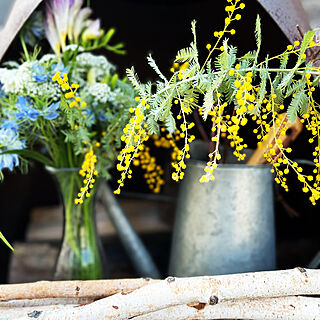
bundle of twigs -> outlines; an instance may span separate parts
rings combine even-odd
[[[30,319],[35,318],[39,320],[50,319],[84,319],[88,320],[93,319],[187,319],[284,319],[289,320],[320,319],[320,287],[320,271],[300,268],[290,270],[262,272],[205,277],[181,278],[168,277],[164,280],[132,279],[122,280],[80,281],[40,282],[28,284],[6,285],[0,286],[0,319]]]

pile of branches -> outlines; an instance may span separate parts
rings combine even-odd
[[[164,280],[138,279],[83,281],[64,281],[52,282],[46,281],[24,284],[0,285],[0,320],[7,320],[12,319],[25,320],[36,319],[41,320],[70,319],[74,320],[117,319],[156,320],[167,319],[281,319],[291,320],[320,319],[320,282],[320,270],[315,270],[299,268],[288,270],[225,275],[184,278],[169,277]]]

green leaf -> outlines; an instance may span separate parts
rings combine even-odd
[[[295,122],[297,115],[298,117],[298,112],[302,114],[303,114],[307,111],[306,109],[308,106],[308,98],[303,88],[301,90],[296,92],[287,110],[287,116],[288,120],[292,122],[292,123]]]
[[[147,117],[147,122],[148,130],[150,134],[154,134],[158,135],[159,133],[159,126],[157,122],[151,117],[149,117],[148,119]]]
[[[102,40],[102,44],[103,46],[107,45],[113,36],[115,32],[115,29],[114,28],[110,28],[107,32],[103,37]]]
[[[301,46],[299,52],[299,57],[296,66],[297,67],[300,63],[302,59],[302,56],[305,52],[310,43],[310,42],[313,38],[317,30],[313,30],[306,32],[304,35],[303,42],[302,40]]]
[[[257,51],[250,51],[248,52],[243,56],[238,60],[250,60],[248,61],[256,60],[257,58]]]
[[[197,52],[194,48],[190,47],[182,49],[177,53],[175,60],[176,62],[183,63],[188,61],[195,60],[197,57]]]
[[[255,115],[258,115],[260,112],[261,105],[265,97],[266,83],[267,83],[268,75],[269,75],[268,72],[267,68],[263,67],[262,67],[259,72],[261,80],[260,86],[258,91],[257,96],[258,97],[257,102],[255,108],[251,113]],[[266,64],[267,66],[267,61]]]
[[[223,44],[224,48],[224,51],[219,55],[217,57],[215,61],[215,68],[217,71],[221,71],[229,69],[229,60],[228,47],[227,40],[224,40]]]
[[[134,67],[131,67],[131,69],[126,69],[126,73],[129,80],[133,86],[139,93],[140,95],[144,95],[144,89],[140,82],[136,73],[135,72]]]
[[[170,112],[169,116],[165,119],[165,125],[168,132],[172,134],[176,129],[176,123],[174,118],[171,112]]]
[[[256,20],[255,35],[257,47],[255,59],[254,63],[254,67],[257,63],[257,60],[260,52],[262,39],[261,34],[261,22],[260,17],[258,14]]]
[[[15,150],[7,150],[0,153],[0,155],[7,154],[17,154],[23,157],[38,161],[39,162],[45,165],[49,166],[53,166],[53,161],[49,158],[38,152],[30,150],[24,149],[17,149]]]
[[[14,249],[6,239],[0,231],[0,240],[2,240],[12,251],[16,251]]]
[[[208,116],[208,113],[212,110],[213,104],[213,88],[211,87],[205,94],[204,98],[203,109],[203,119],[206,120]]]
[[[147,56],[148,63],[151,67],[158,75],[160,78],[166,82],[167,82],[167,79],[162,73],[158,67],[155,61],[152,57],[150,53],[148,57]]]

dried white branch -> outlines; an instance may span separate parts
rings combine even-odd
[[[33,300],[30,299],[61,298],[71,298],[78,297],[76,298],[84,297],[96,299],[109,296],[123,291],[126,292],[130,292],[143,286],[160,281],[156,280],[146,279],[141,278],[139,279],[103,280],[77,281],[40,281],[32,283],[3,285],[0,285],[0,307],[4,306],[1,301],[5,301],[25,299]]]
[[[75,305],[92,303],[93,302],[97,300],[94,298],[76,297],[72,297],[74,298],[53,298],[35,299],[17,300],[13,300],[2,302],[0,302],[0,312],[9,308],[22,308],[43,306],[58,305]]]
[[[163,320],[172,319],[176,320],[207,319],[248,319],[263,320],[270,319],[301,320],[320,319],[320,298],[298,297],[280,297],[278,298],[256,299],[244,299],[227,301],[213,306],[207,305],[203,306],[203,309],[197,310],[202,306],[177,306],[155,312],[141,316],[134,317],[133,320]]]
[[[47,311],[45,312],[52,311],[63,310],[70,307],[74,307],[78,305],[60,304],[55,305],[39,306],[38,306],[34,307],[14,308],[0,308],[0,320],[11,320],[16,319],[25,315],[28,315],[29,319],[32,319],[32,315],[35,319],[37,315],[37,314],[41,314],[41,312]]]
[[[4,54],[25,22],[32,13],[40,3],[43,0],[16,0],[11,11],[6,24],[3,29],[0,33],[0,60],[2,59]]]
[[[250,273],[218,276],[212,277],[178,278],[170,277],[163,281],[140,288],[128,294],[117,294],[112,296],[81,307],[67,309],[62,311],[50,312],[43,312],[38,316],[38,320],[51,319],[49,320],[68,319],[76,320],[81,319],[85,320],[96,319],[126,319],[164,309],[174,306],[196,303],[214,304],[233,299],[249,299],[266,298],[301,295],[314,295],[320,293],[320,270],[308,270],[301,268],[296,268],[291,270]],[[29,319],[27,315],[19,320]]]

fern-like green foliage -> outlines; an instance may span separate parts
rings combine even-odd
[[[254,110],[248,110],[248,115],[259,115],[262,103],[272,91],[276,96],[275,100],[276,108],[283,103],[285,98],[294,95],[288,108],[288,119],[293,122],[297,116],[305,114],[309,109],[305,106],[308,102],[304,80],[297,82],[297,77],[304,79],[305,72],[305,53],[315,35],[315,31],[307,32],[299,48],[293,52],[298,52],[298,57],[294,68],[287,69],[288,56],[290,55],[290,50],[286,50],[283,54],[279,55],[279,68],[269,68],[269,61],[275,59],[268,57],[263,60],[259,57],[262,42],[260,17],[258,15],[256,22],[255,34],[257,49],[249,52],[241,57],[237,57],[237,48],[228,44],[228,39],[223,40],[223,51],[215,57],[213,65],[211,59],[207,59],[205,66],[200,64],[196,40],[195,20],[191,27],[194,39],[190,46],[179,50],[176,56],[175,61],[188,66],[175,72],[173,76],[169,79],[162,73],[150,55],[148,59],[148,63],[159,77],[155,92],[146,94],[144,85],[140,83],[133,68],[127,70],[128,79],[143,98],[147,99],[151,109],[145,112],[147,119],[148,127],[152,133],[159,131],[155,123],[166,128],[171,133],[177,127],[170,111],[175,105],[174,100],[182,102],[187,109],[191,104],[191,109],[199,105],[190,103],[190,93],[194,96],[203,96],[202,112],[205,121],[210,113],[215,96],[222,95],[228,103],[230,108],[237,108],[236,93],[238,89],[234,86],[235,76],[228,73],[232,69],[238,74],[237,78],[245,77],[246,73],[252,72],[254,85],[257,89],[255,93]],[[240,68],[235,69],[237,62]]]

